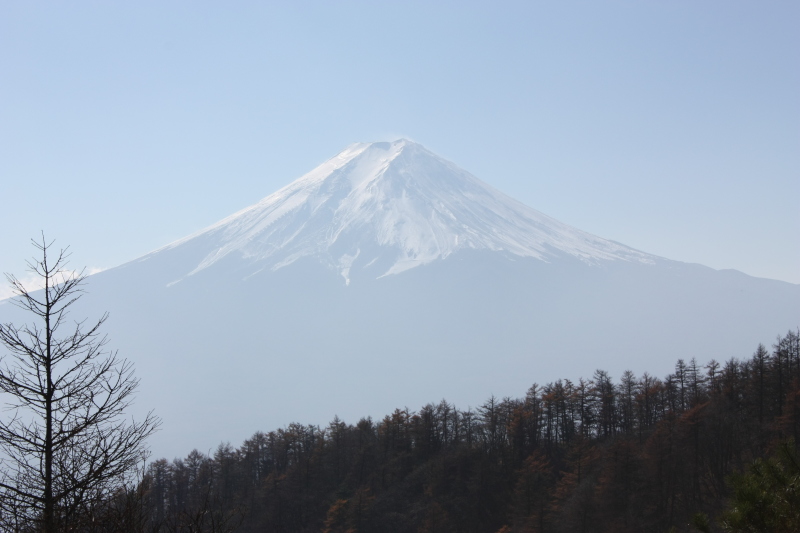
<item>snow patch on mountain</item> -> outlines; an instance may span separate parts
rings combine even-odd
[[[492,188],[472,175],[415,143],[402,139],[394,142],[362,143],[354,144],[305,175],[254,205],[240,211],[197,233],[175,242],[153,253],[178,247],[201,238],[208,249],[207,255],[186,275],[194,275],[233,253],[254,264],[254,271],[277,270],[305,257],[313,257],[338,272],[348,285],[353,268],[366,268],[385,258],[388,266],[375,277],[398,274],[412,268],[445,258],[462,249],[487,250],[544,260],[564,253],[591,264],[616,260],[653,263],[653,256],[573,228],[520,203]]]

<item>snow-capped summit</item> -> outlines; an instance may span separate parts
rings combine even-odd
[[[234,253],[250,263],[250,274],[265,270],[277,270],[304,257],[314,257],[327,267],[337,270],[349,285],[353,269],[368,269],[368,275],[374,278],[394,274],[447,257],[461,249],[489,250],[545,260],[554,255],[568,254],[589,263],[605,260],[620,260],[652,263],[652,256],[573,228],[520,203],[492,188],[456,165],[437,156],[417,143],[403,139],[392,142],[358,143],[352,145],[299,179],[260,201],[195,234],[167,246],[163,250],[202,240],[208,255],[184,275],[192,275]]]

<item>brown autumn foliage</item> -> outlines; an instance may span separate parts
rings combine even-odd
[[[730,497],[729,474],[744,471],[755,459],[769,455],[777,443],[800,434],[800,333],[790,332],[777,340],[771,351],[760,345],[751,359],[699,365],[696,360],[678,362],[673,373],[663,378],[625,373],[616,384],[606,372],[597,371],[591,380],[564,381],[532,386],[524,398],[491,398],[475,410],[461,410],[445,401],[425,406],[415,412],[400,408],[378,421],[363,419],[352,425],[336,419],[326,427],[295,425],[267,433],[257,433],[238,448],[223,445],[211,456],[194,451],[185,459],[152,462],[145,478],[142,504],[148,521],[139,531],[190,531],[173,527],[182,517],[213,516],[220,527],[234,523],[240,532],[463,532],[467,533],[696,531],[690,525],[696,512],[709,516],[710,530],[714,531]],[[191,531],[216,531],[210,520]]]

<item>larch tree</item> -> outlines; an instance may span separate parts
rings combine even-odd
[[[0,342],[5,348],[0,365],[0,397],[6,408],[0,416],[0,529],[14,531],[41,531],[48,533],[75,529],[126,483],[142,464],[147,454],[145,442],[161,423],[151,412],[138,422],[125,419],[124,412],[132,401],[139,380],[134,377],[132,364],[106,348],[107,340],[100,330],[108,315],[104,315],[95,322],[68,320],[69,311],[83,293],[85,275],[67,270],[68,253],[65,249],[51,255],[52,242],[47,242],[43,235],[41,242],[31,241],[38,251],[37,257],[28,262],[29,269],[42,284],[35,290],[30,290],[12,275],[6,275],[16,296],[11,302],[31,316],[32,322],[19,326],[9,323],[0,325]]]

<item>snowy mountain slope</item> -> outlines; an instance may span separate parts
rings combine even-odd
[[[400,140],[390,143],[354,144],[296,181],[249,207],[196,234],[171,244],[155,253],[182,246],[193,240],[202,240],[209,251],[186,275],[194,275],[232,253],[253,262],[252,273],[265,269],[278,270],[304,257],[315,257],[326,266],[335,270],[349,283],[351,269],[373,267],[371,274],[375,277],[396,274],[465,249],[499,251],[518,256],[545,260],[557,254],[568,254],[589,263],[608,260],[620,260],[653,263],[652,256],[578,230],[555,220],[498,192],[468,173],[413,142]]]

